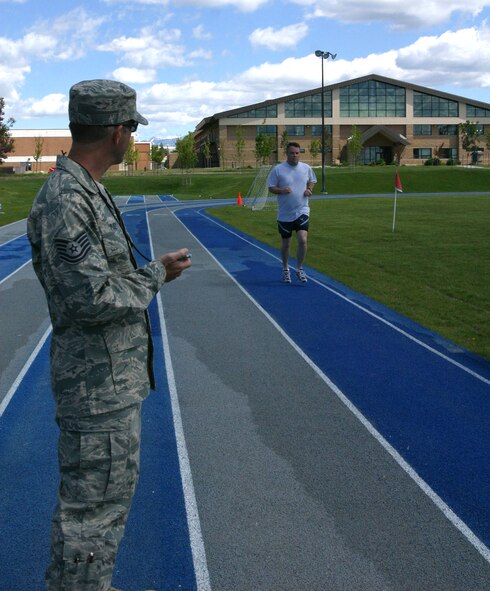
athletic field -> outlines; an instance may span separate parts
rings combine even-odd
[[[281,285],[278,250],[208,215],[209,201],[180,203],[168,194],[117,199],[136,245],[149,256],[187,245],[193,253],[193,267],[180,279],[164,287],[149,310],[155,335],[158,388],[144,404],[141,478],[112,584],[127,591],[154,590],[276,591],[487,590],[490,586],[490,482],[489,449],[490,363],[318,271],[307,267],[308,284]],[[49,325],[44,297],[31,268],[24,220],[0,229],[0,320],[3,331],[0,360],[0,411],[1,529],[8,548],[0,560],[3,587],[9,591],[41,590],[49,548],[49,521],[56,493],[56,431],[49,385]]]

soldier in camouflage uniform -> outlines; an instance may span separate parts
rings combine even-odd
[[[58,156],[56,169],[36,196],[28,220],[28,234],[32,249],[33,266],[46,294],[53,329],[51,347],[51,379],[56,405],[56,418],[60,431],[58,448],[60,472],[58,503],[53,517],[51,559],[46,575],[47,591],[106,591],[110,589],[112,572],[139,474],[140,416],[141,403],[153,386],[152,345],[147,309],[151,300],[164,283],[176,278],[191,264],[185,248],[159,257],[138,269],[131,251],[131,241],[111,196],[99,181],[109,167],[121,162],[138,123],[149,123],[136,111],[136,92],[125,85],[108,79],[77,83],[70,90],[69,112],[72,147],[68,156]]]

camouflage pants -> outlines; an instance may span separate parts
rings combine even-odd
[[[122,537],[139,474],[139,451],[140,447],[141,407],[137,405],[116,413],[97,417],[88,431],[78,431],[64,430],[61,424],[58,448],[60,472],[60,483],[58,501],[52,523],[51,562],[46,573],[47,591],[107,591],[111,585],[111,579],[118,547]]]

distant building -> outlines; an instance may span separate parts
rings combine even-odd
[[[324,87],[325,161],[327,165],[349,161],[348,143],[354,124],[361,134],[362,151],[356,162],[366,164],[382,161],[386,163],[421,164],[432,158],[439,158],[443,163],[449,160],[466,162],[468,158],[483,159],[486,143],[484,132],[490,129],[490,104],[373,74]],[[257,135],[273,137],[276,148],[268,159],[271,164],[284,159],[283,139],[298,142],[304,152],[302,159],[314,165],[321,164],[321,152],[318,147],[321,142],[321,87],[315,89],[214,114],[202,120],[195,129],[194,136],[201,166],[255,166],[257,162],[255,152]],[[469,155],[462,148],[459,124],[467,120],[480,124],[480,149],[477,154]]]
[[[46,172],[55,167],[57,156],[69,152],[71,145],[71,135],[69,129],[11,129],[10,134],[14,141],[13,151],[9,152],[1,168],[10,169],[17,173],[34,172]],[[151,170],[150,151],[150,142],[141,142],[135,141],[135,147],[140,155],[134,167],[135,170]],[[122,164],[111,167],[111,171],[125,171],[126,167]]]

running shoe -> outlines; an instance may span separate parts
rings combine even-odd
[[[291,277],[290,270],[288,269],[284,269],[282,275],[282,282],[287,283],[291,283]]]
[[[301,268],[296,271],[296,275],[297,277],[301,282],[305,283],[307,282],[307,278],[302,268]]]

